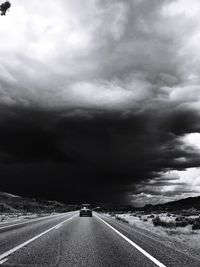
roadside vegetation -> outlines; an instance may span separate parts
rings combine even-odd
[[[141,229],[150,234],[154,234],[164,238],[168,238],[169,243],[173,243],[180,242],[186,245],[195,249],[200,249],[200,210],[190,209],[192,210],[184,210],[177,212],[155,212],[149,213],[141,211],[131,212],[111,212],[106,215],[111,216],[117,220],[121,221],[130,225],[133,227]]]
[[[59,213],[76,210],[80,207],[77,205],[70,205],[56,201],[40,199],[28,198],[15,195],[4,192],[0,192],[0,224],[3,223],[22,220],[30,219],[44,216]]]
[[[44,213],[46,212],[41,213],[37,213],[21,212],[16,212],[18,213],[14,212],[10,213],[9,212],[7,213],[0,213],[0,224],[11,222],[15,222],[23,220],[23,221],[26,220],[32,219],[45,216],[50,215],[49,213]],[[52,215],[55,213],[51,213]]]
[[[159,216],[157,216],[151,220],[154,226],[161,226],[166,228],[170,228],[185,227],[189,225],[193,226],[192,227],[192,230],[199,230],[200,228],[200,216],[196,217],[188,217],[182,216],[176,217],[176,219],[175,220],[167,221],[163,219]]]

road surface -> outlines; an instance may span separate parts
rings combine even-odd
[[[125,224],[111,218],[95,213],[93,217],[79,217],[77,211],[63,214],[21,223],[12,223],[0,226],[0,266],[23,266],[27,267],[46,266],[71,267],[75,266],[96,267],[119,266],[152,267],[158,266],[162,267],[167,266],[172,266],[179,267],[190,266],[195,267],[200,266],[200,261],[196,258],[188,256],[152,238],[138,232],[133,228]]]

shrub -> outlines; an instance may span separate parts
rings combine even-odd
[[[192,218],[188,218],[186,219],[189,225],[193,225],[195,221],[196,220]]]
[[[152,221],[155,227],[156,226],[161,226],[163,222],[163,220],[162,222],[159,216],[156,216],[156,217],[152,219]]]
[[[199,230],[200,228],[200,221],[195,221],[193,225],[192,226],[192,230]]]
[[[200,229],[200,217],[199,217],[195,219],[194,218],[192,226],[192,230],[196,230]]]
[[[180,221],[184,221],[186,218],[184,216],[180,216],[175,219],[176,222]]]
[[[155,227],[156,226],[161,226],[167,228],[183,227],[187,226],[188,224],[189,223],[185,220],[179,221],[181,220],[179,220],[175,222],[171,222],[173,221],[168,222],[161,220],[159,216],[157,216],[157,217],[152,220],[152,221]]]
[[[116,219],[123,222],[127,223],[129,222],[125,219],[118,216],[115,216]]]
[[[146,217],[151,219],[156,217],[154,216],[156,215],[151,214],[152,215],[150,215]]]
[[[178,227],[184,227],[188,225],[188,221],[179,221],[177,222],[176,222],[175,226]]]

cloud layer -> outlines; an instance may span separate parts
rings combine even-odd
[[[73,199],[70,193],[80,189],[79,195],[100,201],[102,192],[106,191],[104,200],[130,201],[138,205],[148,201],[155,203],[200,193],[200,189],[190,186],[190,178],[183,179],[183,172],[191,173],[192,168],[199,169],[199,151],[193,144],[199,141],[200,122],[200,87],[200,62],[198,56],[200,34],[199,1],[191,0],[189,6],[186,0],[151,1],[144,0],[108,1],[100,0],[88,1],[72,0],[66,1],[62,0],[54,1],[45,0],[41,2],[13,0],[12,7],[6,16],[0,18],[0,134],[1,138],[0,145],[1,170],[5,180],[5,190],[12,182],[16,172],[22,178],[17,178],[14,187],[26,194],[26,189],[20,189],[26,178],[32,186],[32,195],[39,188],[39,194],[46,194],[45,185],[49,180],[51,185],[59,175],[60,183],[67,186],[69,195],[68,200]],[[53,191],[53,184],[49,188],[50,196]],[[61,187],[57,186],[57,192],[62,192]],[[48,170],[47,166],[50,161],[52,166]],[[57,193],[64,199],[64,193]],[[77,190],[76,184],[81,185]]]

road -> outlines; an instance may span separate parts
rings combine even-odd
[[[54,216],[51,216],[37,220],[31,220],[28,222],[7,224],[0,227],[0,266],[29,266],[33,267],[38,266],[55,266],[62,267],[85,266],[89,267],[126,266],[147,267],[158,266],[162,267],[167,266],[173,266],[178,267],[191,266],[195,267],[200,266],[200,261],[168,246],[136,231],[136,229],[114,219],[95,213],[93,217],[79,217],[77,211]]]

